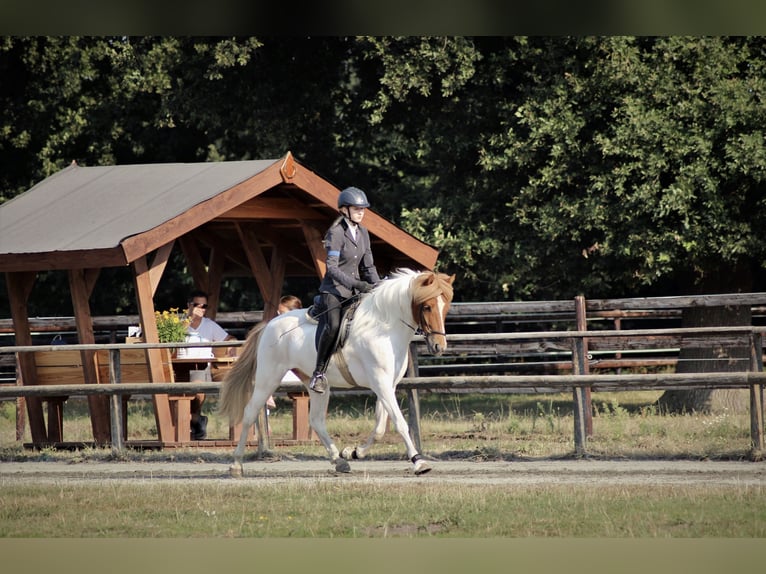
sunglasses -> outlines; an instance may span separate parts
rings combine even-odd
[[[209,308],[208,304],[190,303],[190,306],[198,308],[207,309]]]

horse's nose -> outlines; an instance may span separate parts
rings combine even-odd
[[[435,356],[439,356],[443,353],[447,346],[446,341],[440,342],[438,340],[434,340],[432,343],[431,353]]]

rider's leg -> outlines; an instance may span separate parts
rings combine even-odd
[[[327,383],[325,374],[329,360],[335,345],[340,325],[341,311],[341,302],[333,295],[325,293],[323,296],[325,304],[325,311],[320,320],[315,343],[317,350],[317,358],[314,372],[309,383],[309,388],[317,393],[322,393],[327,389]]]

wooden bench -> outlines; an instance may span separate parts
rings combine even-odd
[[[36,385],[55,385],[80,384],[84,383],[83,353],[75,350],[64,350],[60,351],[38,351],[33,354],[36,367]],[[44,399],[47,404],[48,420],[48,442],[61,442],[63,438],[63,408],[68,396],[57,396]],[[95,355],[93,355],[94,366],[94,372],[98,372],[95,362]]]
[[[54,351],[37,351],[33,353],[35,363],[36,385],[54,385],[83,384],[85,380],[83,360],[83,352],[76,350],[58,350]],[[121,349],[120,354],[120,369],[119,382],[124,383],[145,383],[151,380],[145,349]],[[190,438],[190,405],[193,395],[169,395],[176,442],[188,442]],[[47,404],[48,420],[48,443],[63,442],[63,409],[68,396],[57,396],[44,399]],[[96,378],[95,383],[109,383],[109,350],[100,350],[90,353]],[[169,382],[175,382],[169,350],[164,349],[162,365],[164,378]],[[122,397],[123,425],[122,433],[123,439],[127,439],[127,404],[130,396],[126,395]]]
[[[122,349],[119,351],[120,357],[120,375],[119,379],[121,383],[145,383],[151,380],[145,349]],[[190,442],[191,402],[195,395],[187,394],[167,395],[170,403],[176,442]],[[100,382],[106,382],[110,381],[109,366],[109,350],[99,350],[96,354],[96,361],[98,368]],[[175,377],[169,349],[162,349],[162,366],[163,378],[168,382],[175,382]],[[123,406],[123,439],[127,440],[127,403],[131,396],[125,395],[122,402]]]

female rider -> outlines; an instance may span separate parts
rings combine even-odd
[[[326,262],[326,272],[319,288],[323,311],[319,317],[319,323],[316,334],[317,359],[315,369],[308,387],[316,393],[324,393],[327,387],[325,374],[330,357],[336,343],[344,308],[349,306],[359,294],[370,292],[381,279],[374,265],[369,234],[367,230],[361,223],[369,203],[364,192],[356,187],[348,187],[341,192],[338,199],[338,208],[341,215],[333,223],[325,235],[324,244],[327,253]]]

